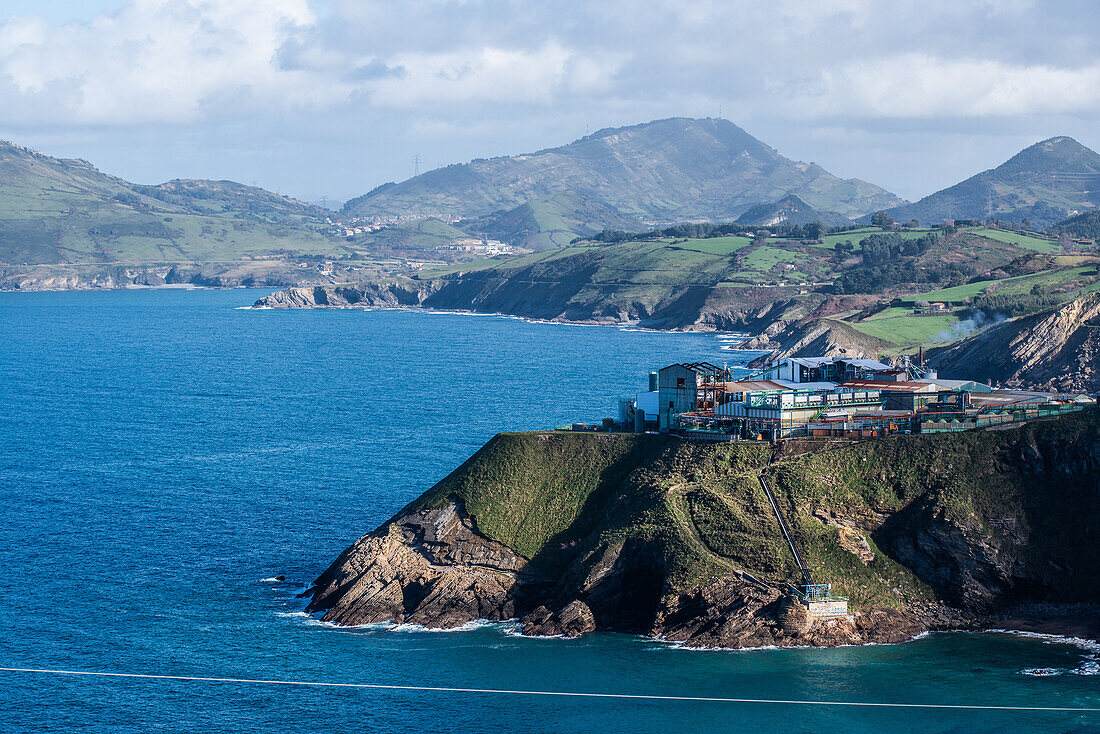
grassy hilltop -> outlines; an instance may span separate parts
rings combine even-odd
[[[754,443],[712,444],[651,435],[544,433],[501,434],[396,517],[459,499],[481,533],[530,559],[533,567],[557,579],[564,598],[610,554],[625,547],[646,558],[635,581],[657,585],[665,595],[698,587],[737,570],[771,582],[799,583],[798,573],[756,475],[766,472],[815,579],[834,583],[835,591],[850,596],[853,606],[910,607],[936,599],[971,612],[987,611],[1006,603],[1028,599],[1096,602],[1100,555],[1091,535],[1100,517],[1100,411],[1091,411],[1005,430],[934,436],[898,437],[831,446],[792,443],[774,455],[771,446]]]

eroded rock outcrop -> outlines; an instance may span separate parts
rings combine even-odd
[[[527,560],[501,544],[483,537],[455,501],[440,509],[422,510],[395,520],[356,542],[319,578],[311,591],[310,612],[323,612],[323,620],[341,624],[408,623],[434,628],[453,628],[473,621],[518,619],[524,635],[576,637],[602,628],[634,631],[695,647],[828,646],[905,640],[928,627],[915,617],[895,610],[878,610],[837,619],[815,619],[787,588],[733,575],[684,593],[660,595],[666,584],[655,564],[656,555],[639,546],[619,548],[605,554],[577,586],[553,587],[536,575],[526,573]],[[649,571],[648,585],[639,575],[639,566]],[[561,602],[561,593],[581,597]]]
[[[750,363],[750,367],[760,367],[786,357],[811,355],[822,356],[875,357],[883,352],[896,347],[893,343],[864,334],[844,322],[827,319],[819,319],[774,330],[767,330],[744,343],[740,348],[755,350],[769,350],[769,354],[761,356]]]
[[[468,516],[464,516],[454,502],[438,510],[423,510],[401,518],[364,537],[348,548],[314,585],[309,611],[322,612],[324,620],[348,626],[386,622],[419,624],[431,627],[452,628],[474,620],[501,620],[515,617],[514,592],[527,561],[510,549],[479,534]]]

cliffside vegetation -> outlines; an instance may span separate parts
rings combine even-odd
[[[850,596],[854,607],[909,607],[937,599],[963,609],[984,611],[1025,599],[1099,602],[1100,553],[1092,536],[1100,514],[1100,411],[1093,411],[1006,430],[945,435],[900,437],[836,445],[790,444],[773,458],[772,447],[757,443],[709,444],[658,436],[545,433],[499,435],[462,466],[397,516],[459,500],[481,533],[531,559],[532,568],[558,579],[559,588],[580,584],[612,549],[627,546],[646,560],[636,571],[663,595],[703,586],[735,569],[772,582],[799,582],[797,571],[756,475],[766,472],[816,580],[833,582],[835,591]]]

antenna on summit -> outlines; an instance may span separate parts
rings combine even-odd
[[[421,155],[418,153],[413,155],[413,164],[414,168],[413,177],[419,176],[420,172]]]

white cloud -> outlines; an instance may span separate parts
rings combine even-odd
[[[784,153],[816,161],[838,173],[921,189],[920,171],[889,174],[868,151],[913,145],[912,161],[944,160],[943,147],[970,139],[972,150],[995,150],[987,165],[1019,143],[1059,134],[1088,137],[1100,112],[1100,17],[1092,0],[816,0],[697,0],[562,0],[552,3],[511,0],[115,0],[117,8],[60,26],[35,17],[0,17],[0,135],[26,141],[72,139],[73,145],[56,152],[98,158],[88,139],[102,139],[102,150],[126,150],[138,136],[155,154],[186,138],[192,150],[209,150],[222,175],[279,182],[312,174],[332,194],[353,195],[386,180],[405,177],[413,152],[439,163],[536,149],[568,141],[589,130],[676,115],[707,116],[719,111]],[[136,164],[148,181],[178,175],[180,160]],[[306,174],[328,149],[338,150],[326,169]],[[956,176],[974,162],[969,158],[934,181]],[[814,135],[838,127],[850,132],[844,137]],[[283,164],[273,151],[299,158]]]
[[[1059,68],[1043,65],[1020,65],[991,60],[945,59],[922,54],[902,54],[896,56],[849,64],[823,72],[821,85],[814,90],[811,100],[821,113],[863,114],[880,117],[908,118],[1013,116],[1087,112],[1100,106],[1100,63],[1078,68]]]
[[[342,91],[330,85],[319,87],[302,71],[279,69],[275,55],[285,43],[315,24],[315,17],[305,0],[266,0],[262,4],[245,0],[135,0],[117,11],[104,12],[87,22],[76,22],[49,29],[38,19],[10,18],[0,26],[0,75],[22,96],[52,95],[76,124],[130,124],[161,121],[188,122],[205,118],[204,106],[212,100],[229,96],[247,105],[304,107],[329,100]]]
[[[489,47],[473,47],[442,54],[396,54],[391,63],[406,72],[397,76],[381,79],[371,85],[373,103],[382,107],[408,107],[427,104],[469,105],[489,102],[509,105],[526,104],[545,106],[552,104],[563,91],[580,94],[605,90],[620,61],[610,56],[584,55],[553,42],[529,50]]]

